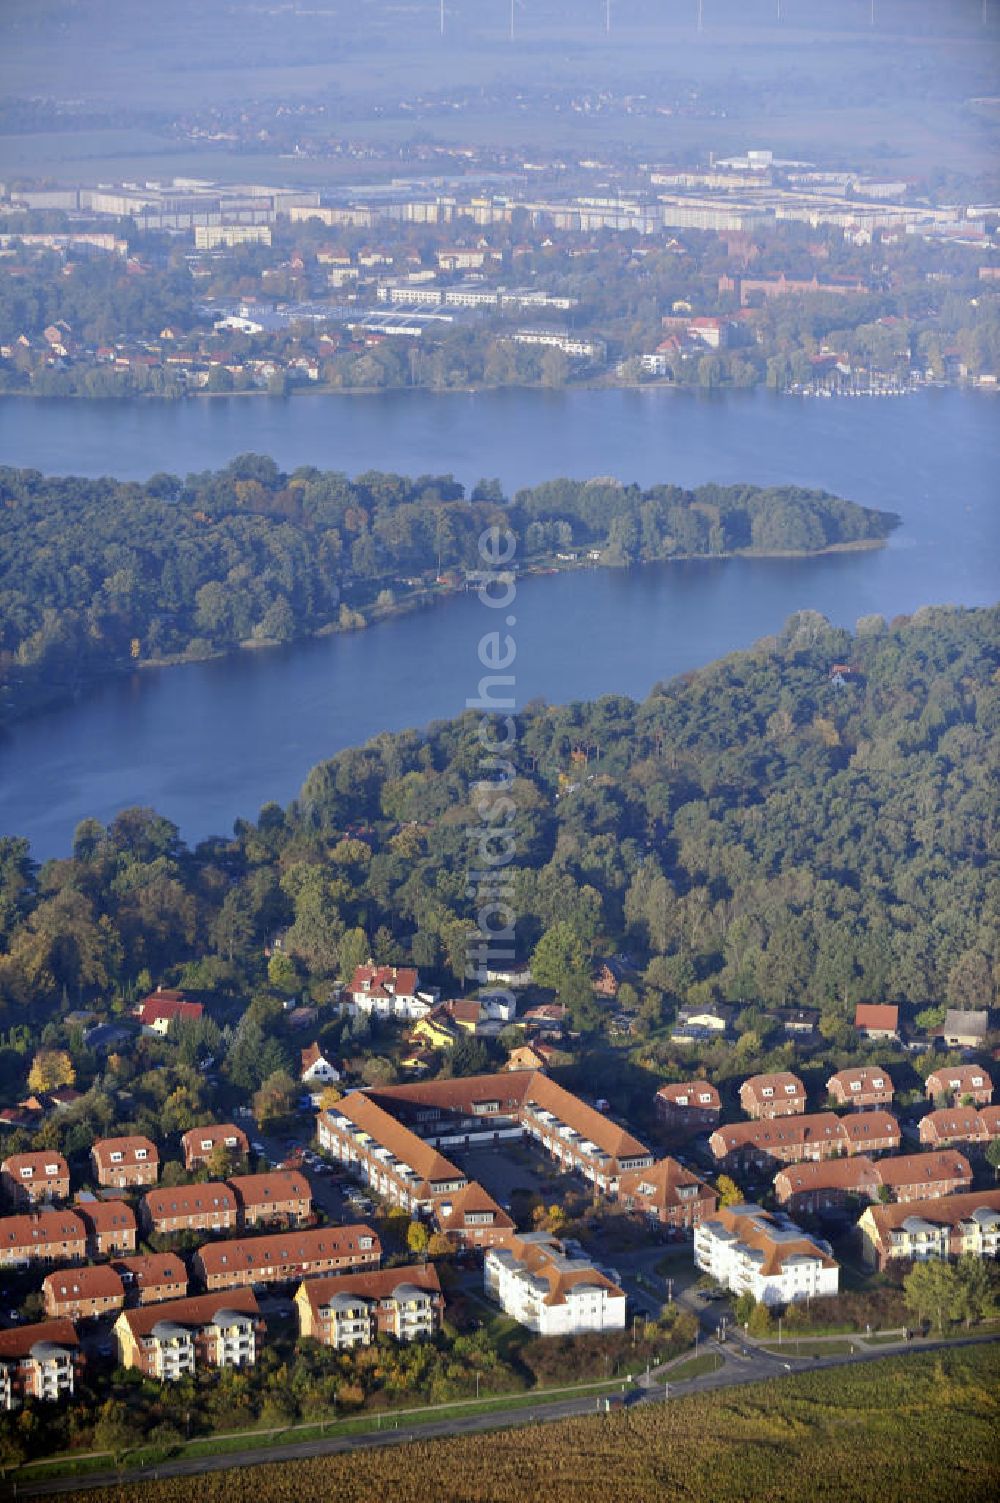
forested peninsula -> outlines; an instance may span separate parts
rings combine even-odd
[[[549,481],[506,498],[497,480],[482,480],[469,492],[450,475],[410,478],[371,471],[354,478],[305,466],[286,474],[269,458],[247,453],[220,471],[177,476],[160,472],[144,483],[45,476],[34,470],[0,468],[0,716],[7,718],[78,688],[89,679],[133,665],[202,658],[244,646],[287,642],[321,630],[354,628],[466,584],[467,571],[478,568],[477,539],[488,525],[509,527],[517,537],[516,568],[565,568],[584,563],[620,566],[676,558],[815,553],[834,548],[878,545],[899,518],[822,492],[795,487],[627,485],[613,479]]]
[[[634,1046],[658,1076],[678,1054],[669,1033],[679,1007],[731,1003],[741,1043],[705,1043],[697,1060],[718,1082],[755,1068],[788,1068],[766,1008],[807,1002],[821,1011],[827,1064],[838,1069],[858,1001],[990,1006],[997,965],[996,891],[991,859],[996,823],[989,748],[1000,708],[1000,611],[928,608],[901,622],[866,617],[853,637],[811,612],[792,617],[780,635],[658,688],[641,705],[618,695],[560,707],[536,706],[517,716],[511,828],[516,854],[508,872],[519,954],[566,1007],[581,1036],[581,1068],[606,1027],[589,979],[594,958],[627,951],[636,969]],[[289,809],[272,804],[225,835],[188,850],[171,822],[150,810],[126,810],[107,827],[85,819],[66,858],[35,866],[26,840],[0,838],[0,1073],[0,1087],[14,1100],[34,1043],[75,1048],[82,1103],[58,1115],[60,1130],[91,1142],[97,1128],[149,1132],[167,1089],[182,1085],[198,1113],[209,1099],[195,1053],[157,1057],[157,1078],[133,1082],[125,1118],[98,1084],[99,1066],[73,1034],[70,1008],[129,997],[153,978],[197,994],[216,1021],[208,1043],[221,1079],[252,1090],[295,1052],[282,996],[310,994],[323,1010],[323,1044],[350,1053],[349,1022],[325,1007],[334,984],[370,953],[383,963],[413,963],[428,984],[462,985],[477,903],[466,876],[481,784],[480,716],[469,713],[421,732],[384,734],[315,768]],[[280,974],[266,956],[276,932],[283,934]],[[615,1068],[605,1041],[598,1045],[604,1079]],[[640,1081],[639,1106],[652,1097]]]

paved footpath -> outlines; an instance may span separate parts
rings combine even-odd
[[[129,1483],[138,1484],[151,1480],[193,1476],[235,1468],[291,1461],[445,1437],[514,1428],[595,1413],[600,1401],[592,1395],[528,1408],[501,1410],[428,1422],[407,1429],[404,1416],[400,1429],[364,1431],[353,1435],[279,1444],[268,1448],[186,1458],[181,1456],[150,1468],[109,1469],[82,1477],[54,1478],[32,1481],[25,1477],[9,1479],[0,1495],[13,1498],[50,1497]],[[675,1397],[774,1378],[793,1371],[800,1372],[868,1362],[912,1352],[955,1348],[999,1339],[994,1333],[946,1341],[918,1340],[823,1357],[784,1357],[760,1348],[743,1338],[736,1349],[709,1340],[702,1349],[723,1356],[723,1366],[708,1374],[674,1383],[669,1380],[670,1363],[652,1372],[628,1397],[629,1405],[664,1401]],[[690,1360],[691,1352],[676,1361]]]

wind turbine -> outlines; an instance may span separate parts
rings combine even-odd
[[[445,0],[440,0],[440,34],[443,39],[445,32],[445,23],[446,19],[445,4]]]
[[[698,0],[697,17],[697,30],[699,34],[703,32],[703,6],[704,0]]]
[[[605,0],[605,28],[607,36],[611,34],[612,26],[612,0]]]

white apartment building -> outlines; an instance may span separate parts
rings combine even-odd
[[[511,1240],[509,1247],[489,1249],[484,1255],[484,1289],[508,1314],[539,1335],[568,1335],[625,1328],[626,1319],[626,1298],[623,1290],[607,1275],[594,1266],[574,1244],[564,1243],[547,1233],[531,1233]]]
[[[767,1212],[752,1203],[721,1209],[716,1216],[699,1224],[694,1232],[694,1259],[697,1267],[737,1294],[749,1292],[757,1302],[773,1306],[811,1298],[837,1295],[839,1288],[839,1267],[827,1244],[809,1235],[783,1214]]]

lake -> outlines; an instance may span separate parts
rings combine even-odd
[[[847,626],[869,611],[891,616],[931,603],[987,604],[998,598],[1000,409],[992,396],[935,389],[901,399],[796,400],[763,392],[723,395],[647,390],[454,394],[406,393],[290,399],[236,398],[178,403],[90,403],[68,400],[0,400],[0,461],[50,472],[143,478],[160,469],[182,473],[221,466],[242,450],[269,453],[285,468],[308,463],[355,473],[370,467],[407,473],[453,473],[469,486],[482,476],[500,478],[508,490],[555,476],[614,475],[627,481],[800,483],[900,513],[903,522],[886,549],[805,560],[703,560],[620,572],[594,569],[521,581],[514,606],[518,704],[540,697],[557,703],[612,692],[641,697],[658,681],[727,653],[777,629],[794,610],[810,607]],[[477,688],[479,637],[497,624],[471,594],[363,631],[207,663],[129,674],[14,728],[0,744],[0,831],[28,835],[38,858],[67,852],[75,825],[87,814],[105,820],[134,802],[152,805],[177,822],[188,841],[230,832],[236,816],[254,816],[263,801],[292,799],[313,764],[372,735],[459,713]]]

